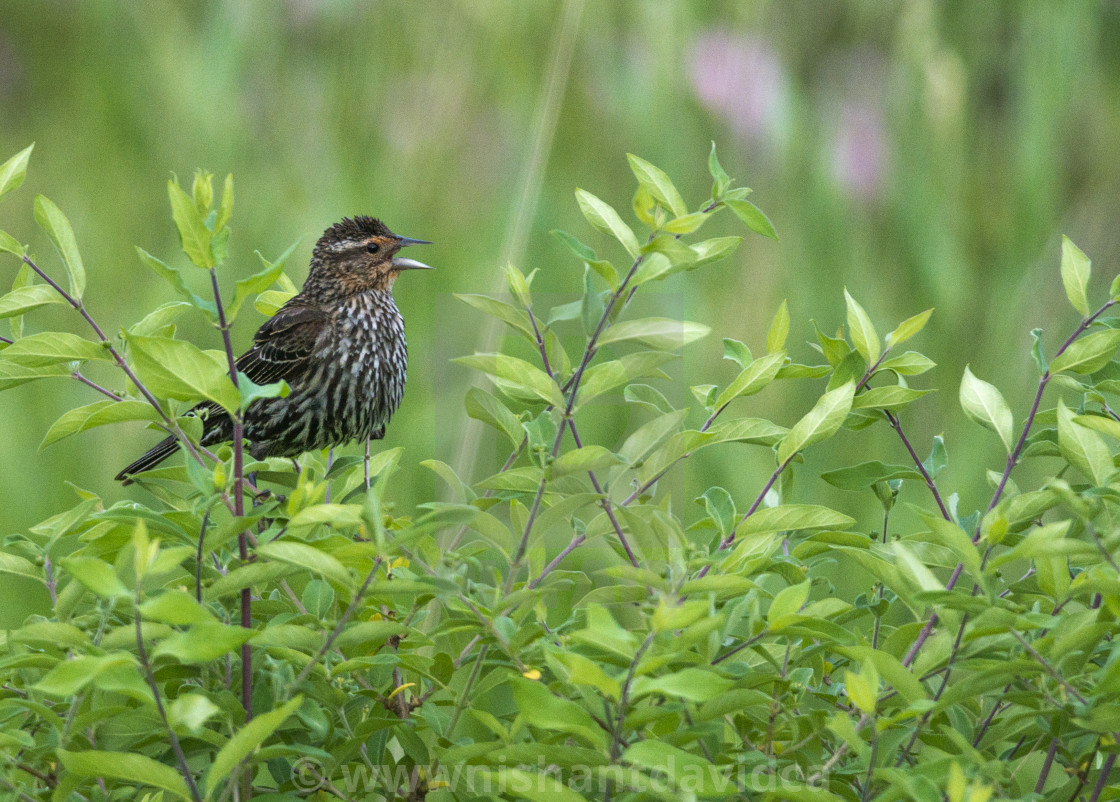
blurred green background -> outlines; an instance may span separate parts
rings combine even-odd
[[[32,194],[45,193],[71,216],[90,276],[87,305],[108,332],[130,324],[173,295],[137,261],[134,244],[175,262],[203,289],[205,276],[182,259],[167,208],[165,179],[202,167],[236,177],[237,200],[226,285],[258,268],[253,249],[273,258],[299,238],[289,274],[302,282],[311,246],[322,229],[346,214],[377,214],[401,234],[436,241],[421,254],[438,272],[404,277],[395,294],[407,320],[412,365],[405,401],[383,444],[407,446],[406,465],[431,457],[464,464],[462,392],[472,377],[447,361],[483,345],[486,327],[452,292],[494,292],[507,253],[535,280],[543,302],[567,302],[580,284],[581,268],[547,232],[564,227],[606,252],[612,247],[583,223],[571,192],[582,186],[627,212],[634,185],[624,154],[630,150],[666,169],[692,205],[707,198],[706,156],[714,139],[727,172],[749,186],[782,235],[778,244],[752,235],[730,261],[659,284],[643,307],[712,324],[713,336],[689,348],[674,371],[673,398],[685,403],[689,384],[729,382],[734,366],[721,360],[720,336],[734,336],[759,350],[776,305],[789,298],[794,357],[812,363],[810,317],[829,330],[844,322],[843,286],[862,302],[884,333],[905,317],[936,306],[931,326],[911,344],[940,363],[913,385],[942,388],[902,415],[920,453],[944,430],[951,459],[942,488],[961,493],[964,509],[987,501],[981,462],[1003,467],[998,438],[965,422],[955,399],[963,365],[1001,388],[1021,421],[1035,381],[1028,330],[1041,326],[1051,353],[1077,322],[1057,278],[1060,235],[1067,232],[1098,265],[1093,288],[1102,297],[1120,256],[1116,206],[1120,189],[1120,4],[1113,2],[744,2],[449,0],[437,3],[314,0],[138,3],[0,0],[0,161],[35,140],[29,181],[0,207],[0,227],[32,245],[50,271],[60,272],[54,253],[31,219]],[[0,394],[0,535],[19,531],[76,501],[65,479],[114,501],[142,491],[117,487],[112,474],[158,438],[139,427],[105,427],[35,453],[44,432],[67,409],[99,398],[76,381],[46,380]],[[714,483],[729,487],[745,508],[772,467],[768,453],[731,446],[697,459],[674,480],[683,504]],[[867,459],[906,460],[894,435],[883,425],[870,433],[846,434],[810,464],[818,470]],[[556,127],[530,170],[548,79],[565,13],[580,13],[573,52],[554,83]],[[736,409],[790,424],[808,407],[815,384],[780,383]],[[602,404],[582,413],[589,436],[621,434],[632,411]],[[27,317],[28,332],[57,327],[87,335],[76,316],[55,306]],[[405,507],[443,490],[418,468],[394,490]],[[473,478],[490,473],[506,454],[483,437]],[[216,332],[194,319],[180,329],[205,347],[219,347]],[[236,345],[245,346],[262,318],[248,307],[238,322]],[[816,481],[799,480],[797,494],[837,494]],[[704,230],[711,235],[742,232],[730,217]],[[0,259],[0,285],[7,286],[18,264]],[[120,388],[113,371],[95,365],[89,373]],[[524,249],[515,233],[519,209],[527,225]]]

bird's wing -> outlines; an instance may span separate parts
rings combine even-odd
[[[291,383],[301,377],[306,369],[324,327],[329,320],[329,316],[319,309],[296,303],[289,303],[263,324],[254,337],[254,346],[237,360],[238,369],[256,384],[267,384],[283,379]]]

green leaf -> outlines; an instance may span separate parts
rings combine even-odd
[[[278,257],[275,262],[269,262],[258,250],[256,254],[263,266],[262,270],[244,279],[238,280],[235,285],[234,299],[225,305],[227,321],[232,321],[237,315],[245,301],[252,295],[261,293],[270,287],[282,274],[288,260],[298,245],[298,240]]]
[[[869,366],[873,366],[880,356],[881,347],[877,333],[868,314],[854,299],[845,288],[844,293],[847,309],[847,321],[854,347],[866,361]]]
[[[659,349],[673,349],[693,342],[707,335],[711,328],[702,324],[665,318],[645,318],[637,320],[620,322],[610,327],[601,335],[598,342],[599,346],[630,340],[637,340]]]
[[[42,582],[44,582],[43,571],[30,561],[17,555],[0,551],[0,573],[5,573],[23,576]]]
[[[769,218],[757,207],[751,202],[744,200],[725,199],[721,201],[751,230],[761,235],[775,240],[779,238]]]
[[[158,595],[143,602],[139,609],[145,619],[178,626],[215,622],[215,618],[209,610],[198,603],[193,595],[182,590],[168,589]]]
[[[652,386],[644,384],[631,384],[625,387],[623,394],[624,398],[627,402],[642,405],[658,413],[670,413],[674,411],[672,406],[661,392]]]
[[[12,236],[3,231],[0,231],[0,252],[8,252],[20,257],[24,256],[28,249]]]
[[[1092,374],[1106,366],[1120,345],[1120,329],[1105,329],[1088,334],[1073,342],[1059,355],[1054,358],[1050,365],[1051,374],[1056,374],[1066,370],[1081,374]]]
[[[477,775],[482,782],[472,779],[472,782],[490,788],[503,789],[503,794],[536,802],[586,802],[586,798],[572,789],[553,773],[545,773],[501,766],[491,770],[480,766]]]
[[[1105,486],[1114,469],[1111,452],[1101,437],[1094,431],[1076,423],[1073,414],[1059,398],[1057,410],[1058,446],[1063,457],[1086,477],[1092,479],[1096,486]]]
[[[712,671],[699,668],[685,668],[679,671],[657,677],[641,676],[634,681],[631,691],[631,698],[636,699],[652,694],[658,694],[666,697],[682,699],[690,702],[699,703],[707,702],[727,692],[735,682]]]
[[[876,707],[878,688],[872,686],[867,677],[845,669],[844,676],[845,691],[856,707],[865,715],[872,715]]]
[[[681,798],[709,797],[713,796],[727,798],[729,781],[724,775],[726,769],[717,767],[704,758],[669,744],[662,740],[651,739],[638,741],[627,747],[621,758],[626,762],[665,775],[673,788],[688,792],[688,797],[676,797]]]
[[[734,361],[739,365],[740,369],[744,369],[752,363],[754,358],[748,346],[741,341],[730,338],[723,338],[724,353],[722,358]]]
[[[8,193],[17,189],[21,186],[25,179],[30,156],[34,147],[34,142],[32,144],[9,159],[0,166],[0,199]]]
[[[508,287],[512,296],[526,309],[530,308],[532,304],[532,300],[530,290],[530,283],[532,275],[528,278],[512,263],[507,263],[504,269]]]
[[[901,479],[923,480],[920,472],[910,466],[885,464],[879,461],[869,461],[853,466],[821,473],[821,479],[839,489],[850,491],[856,491],[865,489],[880,481],[889,481]]]
[[[257,311],[266,316],[271,317],[290,300],[298,293],[293,290],[269,290],[259,294],[254,302],[254,307]]]
[[[687,214],[687,207],[684,201],[666,173],[651,163],[632,154],[626,154],[632,171],[639,182],[643,186],[650,192],[651,196],[672,213],[674,217],[679,218]]]
[[[695,500],[704,504],[707,515],[715,522],[720,533],[725,536],[731,529],[737,516],[735,504],[729,492],[721,487],[712,487]]]
[[[72,369],[69,365],[61,364],[50,365],[41,367],[30,367],[6,361],[0,356],[0,390],[5,390],[35,380],[43,378],[68,377],[72,375]]]
[[[482,295],[453,293],[455,297],[487,315],[502,321],[531,338],[534,336],[528,314],[523,310],[515,307],[505,302]]]
[[[591,270],[589,266],[585,266],[583,280],[583,290],[581,302],[581,320],[585,334],[590,338],[602,322],[605,309],[603,295],[595,290],[591,277]]]
[[[619,455],[625,463],[637,467],[644,458],[667,437],[676,432],[687,414],[687,410],[671,410],[644,424],[631,434],[623,444],[619,451]]]
[[[680,235],[693,233],[711,217],[711,213],[697,212],[680,216],[661,226],[661,230],[668,233]]]
[[[778,446],[777,456],[779,463],[785,463],[797,453],[810,445],[825,440],[837,432],[851,410],[854,396],[855,382],[849,381],[840,387],[825,393],[805,416],[794,425]]]
[[[125,665],[132,666],[133,662],[130,656],[120,653],[96,656],[80,656],[60,662],[33,686],[37,691],[59,697],[71,697],[78,693],[103,671],[115,666]]]
[[[129,589],[122,583],[112,565],[94,557],[86,556],[74,556],[61,559],[60,563],[64,569],[87,588],[103,598],[113,598],[131,595]]]
[[[215,660],[237,649],[256,633],[253,629],[207,621],[190,626],[185,632],[178,632],[160,642],[153,653],[155,657],[170,656],[185,664],[200,664]]]
[[[931,308],[902,322],[891,332],[886,336],[885,341],[888,348],[891,348],[909,339],[922,330],[925,326],[934,310]]]
[[[562,454],[552,464],[552,473],[554,478],[574,473],[601,470],[623,462],[617,456],[603,446],[595,445],[587,445]]]
[[[580,403],[584,404],[593,398],[634,380],[649,377],[668,378],[659,368],[676,357],[672,353],[664,351],[642,351],[625,355],[619,359],[597,365],[586,371],[580,387],[579,395]]]
[[[1102,415],[1082,414],[1073,416],[1073,421],[1080,425],[1097,431],[1107,435],[1115,439],[1120,440],[1120,422],[1108,417],[1100,416]]]
[[[736,250],[742,241],[742,237],[734,236],[712,238],[690,246],[695,255],[695,259],[687,266],[690,270],[700,266],[720,260],[728,256]]]
[[[567,681],[576,684],[594,688],[611,699],[617,700],[622,692],[618,681],[606,673],[598,663],[573,651],[558,650],[546,652],[547,657],[554,660],[562,665],[563,669],[567,671]]]
[[[128,400],[117,402],[110,400],[104,400],[71,410],[63,415],[50,427],[40,445],[41,449],[69,436],[98,426],[127,421],[161,421],[159,413],[146,401]]]
[[[716,152],[716,144],[713,140],[709,156],[708,165],[710,174],[713,178],[712,199],[716,201],[731,184],[731,180],[723,168],[718,160]]]
[[[283,562],[314,572],[344,588],[353,590],[353,581],[349,572],[337,558],[319,549],[307,544],[292,541],[282,540],[264,544],[258,550],[258,554],[266,558]]]
[[[192,344],[170,338],[130,335],[125,335],[138,376],[155,396],[184,401],[212,400],[234,415],[240,407],[240,396],[229,377],[225,359],[216,357],[202,351]]]
[[[241,409],[245,411],[255,400],[271,398],[286,398],[290,393],[290,387],[286,381],[282,379],[270,384],[258,385],[243,374],[239,374],[238,390],[241,401]]]
[[[167,710],[170,723],[173,729],[185,729],[191,733],[198,734],[208,720],[221,713],[223,711],[207,697],[199,693],[182,693],[169,705]]]
[[[896,410],[934,391],[930,390],[920,390],[894,385],[889,385],[870,389],[855,396],[852,407],[854,409],[883,409]]]
[[[194,200],[178,184],[173,178],[168,183],[168,191],[172,214],[179,233],[182,250],[195,265],[201,268],[208,269],[215,266],[215,261],[211,246],[212,232],[207,228]]]
[[[106,347],[99,343],[93,342],[70,333],[49,331],[22,338],[13,343],[3,351],[3,358],[22,365],[36,367],[64,362],[82,362],[92,360],[112,361],[112,357]]]
[[[812,582],[808,579],[798,584],[785,587],[776,594],[767,613],[767,624],[772,629],[781,628],[782,620],[789,616],[797,614],[807,600]]]
[[[717,410],[721,409],[736,398],[752,395],[762,390],[774,380],[785,361],[785,352],[780,350],[768,354],[754,361],[719,395],[714,404]]]
[[[935,362],[918,352],[908,351],[903,354],[884,360],[880,365],[879,371],[891,370],[900,375],[919,375],[926,372],[936,366]]]
[[[66,303],[64,299],[52,288],[45,284],[37,284],[16,289],[0,297],[0,318],[5,318],[21,315],[33,309],[50,304]]]
[[[479,388],[470,388],[467,393],[465,400],[465,408],[469,417],[483,422],[506,434],[514,447],[518,446],[524,438],[520,419],[495,397]]]
[[[234,201],[234,186],[232,173],[227,175],[224,181],[222,197],[219,212],[213,228],[214,231],[219,231],[225,227],[231,218]]]
[[[996,432],[1010,455],[1012,448],[1012,437],[1013,419],[1011,411],[1003,397],[995,386],[976,377],[966,364],[958,397],[962,407],[967,416],[975,422]]]
[[[457,358],[453,361],[484,372],[523,390],[527,393],[555,406],[563,406],[564,399],[559,387],[543,370],[521,359],[503,354],[476,354],[471,356]]]
[[[1087,296],[1087,290],[1091,272],[1091,264],[1089,259],[1067,236],[1063,236],[1061,252],[1061,278],[1068,299],[1075,309],[1083,316],[1087,317],[1090,313],[1090,308]]]
[[[1036,367],[1040,376],[1046,374],[1049,369],[1045,356],[1041,339],[1042,329],[1038,328],[1034,328],[1029,332],[1032,340],[1031,354],[1036,363]]]
[[[816,505],[789,504],[760,509],[746,518],[737,530],[737,537],[741,540],[747,536],[766,533],[813,529],[845,529],[856,522],[853,518],[826,507]]]
[[[187,287],[183,278],[178,270],[168,265],[142,248],[137,246],[136,250],[141,261],[169,284],[175,291],[192,305],[206,312],[213,320],[217,320],[217,309],[215,303],[211,300],[204,299],[193,292]]]
[[[640,246],[633,232],[622,220],[616,211],[610,206],[592,194],[581,189],[576,189],[576,195],[581,211],[589,223],[600,232],[614,236],[624,247],[633,259],[637,259],[640,254]]]
[[[768,353],[775,353],[783,350],[788,336],[790,325],[790,319],[786,300],[784,298],[771,324],[766,339],[766,345]]]
[[[80,776],[109,778],[161,789],[184,800],[190,800],[191,796],[184,779],[176,769],[136,752],[120,752],[93,750],[74,752],[59,748],[55,752],[66,771]]]
[[[244,760],[275,732],[284,721],[298,710],[303,702],[303,696],[297,696],[280,707],[256,716],[233,735],[219,750],[207,772],[203,788],[208,798],[213,796],[218,784],[228,778],[233,769]]]
[[[514,701],[520,713],[532,725],[548,732],[564,732],[594,747],[605,748],[608,743],[607,735],[580,705],[572,701],[554,696],[541,682],[515,677],[510,680]]]
[[[562,243],[579,259],[586,262],[597,261],[597,256],[594,250],[572,235],[562,230],[554,229],[549,232]]]
[[[188,302],[180,301],[171,301],[158,307],[128,329],[129,333],[145,336],[172,336],[174,332],[173,322],[182,314],[194,306]]]
[[[68,274],[70,293],[73,298],[81,300],[86,284],[86,275],[73,230],[68,220],[59,208],[45,196],[37,195],[34,202],[34,215],[37,222],[46,232],[62,258]]]

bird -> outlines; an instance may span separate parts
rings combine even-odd
[[[255,332],[253,346],[236,360],[237,371],[259,385],[285,380],[291,390],[286,397],[260,398],[249,404],[244,413],[244,434],[252,458],[289,457],[358,440],[383,438],[386,425],[402,400],[407,371],[407,351],[403,318],[392,297],[393,284],[403,270],[432,269],[428,264],[396,255],[403,247],[431,243],[394,234],[380,219],[357,215],[328,227],[314,247],[304,287]],[[203,401],[191,410],[203,418],[202,446],[210,446],[233,439],[233,420],[216,403]],[[169,436],[121,471],[115,479],[129,485],[134,475],[154,467],[178,449],[177,439]]]

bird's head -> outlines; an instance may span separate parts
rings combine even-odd
[[[358,216],[353,218],[346,218],[327,229],[315,245],[312,261],[312,276],[319,281],[328,281],[337,285],[348,295],[371,290],[390,290],[400,271],[414,269],[431,269],[429,265],[396,255],[402,247],[430,242],[395,235],[381,220],[365,216]]]

